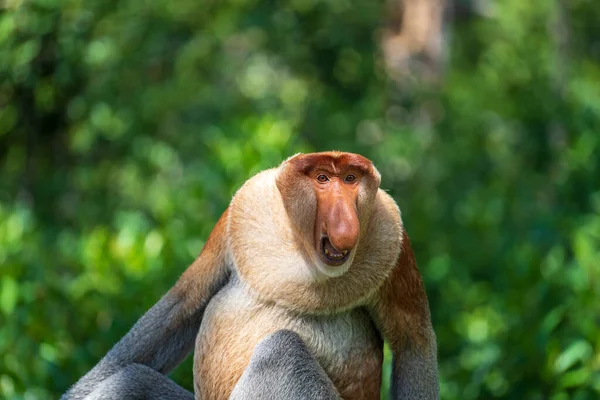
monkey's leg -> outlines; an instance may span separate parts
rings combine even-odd
[[[130,364],[96,385],[95,390],[86,397],[86,400],[118,400],[122,399],[135,400],[152,399],[179,400],[194,400],[194,395],[181,387],[164,375],[146,366],[139,364]]]
[[[248,366],[232,392],[230,400],[273,399],[299,400],[303,399],[326,400],[339,400],[340,396],[326,373],[308,349],[300,337],[294,332],[286,330],[280,330],[264,338],[256,347]]]

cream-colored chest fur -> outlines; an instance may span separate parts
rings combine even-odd
[[[213,298],[208,306],[197,338],[194,367],[196,377],[195,388],[197,396],[202,399],[227,399],[234,386],[246,367],[256,344],[265,336],[280,329],[291,329],[299,334],[328,374],[344,399],[378,399],[381,379],[382,343],[365,310],[358,308],[332,315],[298,315],[275,305],[262,305],[239,281],[234,280]]]

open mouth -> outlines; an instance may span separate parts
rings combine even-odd
[[[321,248],[323,257],[325,261],[328,265],[334,266],[338,266],[343,264],[347,259],[350,254],[348,250],[339,251],[332,245],[327,236],[324,236],[321,241]]]

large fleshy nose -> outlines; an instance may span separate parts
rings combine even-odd
[[[340,252],[352,250],[356,246],[359,235],[359,222],[356,209],[353,203],[340,196],[334,203],[328,216],[327,225],[327,235],[331,244]]]

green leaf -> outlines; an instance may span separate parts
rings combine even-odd
[[[10,315],[13,311],[17,303],[18,297],[18,284],[12,277],[8,276],[2,279],[0,287],[0,310],[6,315]]]

